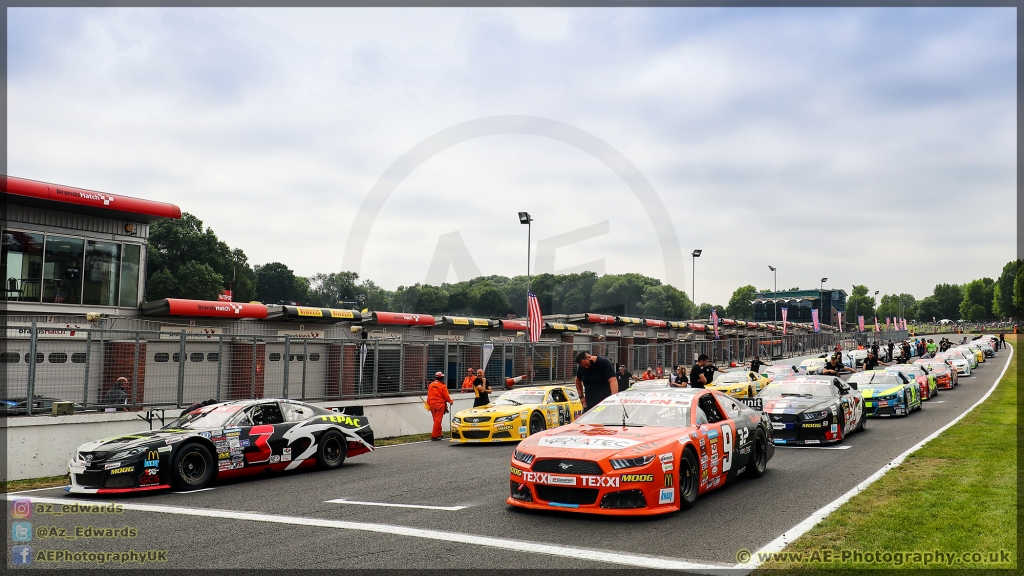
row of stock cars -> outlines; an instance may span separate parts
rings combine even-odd
[[[653,515],[690,508],[702,493],[729,485],[741,477],[762,477],[777,445],[810,445],[842,442],[847,435],[864,429],[867,416],[908,416],[940,391],[952,389],[996,348],[990,337],[981,337],[970,344],[915,361],[852,374],[848,379],[818,374],[820,362],[766,365],[760,373],[742,370],[720,373],[711,386],[703,389],[670,387],[667,380],[646,380],[608,398],[585,412],[573,384],[510,389],[485,406],[461,411],[452,417],[452,443],[516,442],[510,461],[509,506],[615,515]],[[113,494],[163,489],[196,490],[218,479],[307,468],[336,469],[348,458],[374,450],[374,437],[368,419],[291,400],[259,399],[194,405],[162,429],[82,444],[70,463],[70,493]],[[859,354],[848,354],[847,361],[856,366]]]

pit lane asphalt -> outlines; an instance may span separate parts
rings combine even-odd
[[[848,449],[778,447],[763,479],[741,481],[701,497],[693,510],[651,518],[608,518],[561,512],[531,512],[507,507],[508,468],[512,445],[453,445],[444,441],[384,447],[348,461],[340,471],[311,471],[220,483],[212,490],[188,493],[139,494],[115,500],[122,503],[253,512],[276,516],[337,520],[416,528],[732,566],[739,549],[756,550],[865,479],[907,449],[966,410],[991,387],[1010,353],[1002,350],[951,391],[942,391],[909,418],[868,419],[866,432],[852,434],[843,443]],[[35,517],[32,522],[60,526],[86,525],[135,526],[140,534],[130,541],[35,541],[36,547],[82,550],[169,549],[169,567],[264,568],[615,568],[616,564],[427,539],[413,536],[331,528],[126,510],[121,514],[98,517]],[[324,502],[338,497],[359,501],[440,506],[467,506],[458,511],[367,506]],[[27,497],[60,497],[60,488],[23,494]]]

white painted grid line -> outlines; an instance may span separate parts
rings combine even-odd
[[[455,505],[457,506],[445,506],[425,505],[386,503],[378,502],[356,501],[350,500],[343,498],[328,500],[324,503],[348,504],[370,506],[393,507],[438,510],[455,511],[467,508],[467,506]]]
[[[351,530],[403,536],[446,542],[511,550],[518,552],[547,555],[635,567],[686,571],[707,574],[728,574],[732,567],[727,565],[634,554],[619,553],[534,542],[507,539],[394,525],[275,515],[253,512],[130,503],[118,503],[124,510],[198,517],[213,518]],[[112,501],[88,500],[69,498],[39,498],[32,501],[57,504],[83,504],[108,505]],[[8,499],[12,499],[13,494],[7,494]]]

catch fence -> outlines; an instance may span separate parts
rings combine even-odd
[[[504,388],[505,378],[525,377],[522,384],[547,384],[573,382],[575,373],[574,356],[580,349],[603,356],[635,373],[660,365],[667,371],[677,364],[691,365],[698,354],[706,354],[720,364],[748,362],[756,353],[763,359],[828,352],[838,343],[849,349],[870,339],[862,334],[814,334],[735,337],[714,341],[688,341],[620,346],[615,341],[583,343],[543,342],[418,341],[407,338],[354,340],[260,335],[198,334],[183,332],[94,329],[56,331],[46,328],[8,328],[0,360],[5,376],[6,414],[49,412],[52,401],[73,401],[76,410],[97,410],[122,407],[183,407],[199,401],[279,397],[313,401],[358,399],[416,395],[423,397],[436,372],[445,373],[450,390],[460,390],[468,368],[482,368],[493,389]],[[881,339],[903,340],[905,333],[885,333]]]

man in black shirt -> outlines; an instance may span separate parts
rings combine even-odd
[[[893,355],[895,346],[892,340],[890,339],[888,343],[888,351],[887,358],[886,358],[888,362],[892,362],[893,358]]]
[[[577,367],[575,384],[585,411],[596,405],[609,396],[618,392],[618,382],[615,368],[608,359],[590,354],[581,350],[575,357]]]
[[[700,354],[695,365],[691,368],[690,375],[690,387],[695,388],[703,388],[712,382],[713,376],[715,370],[709,365],[707,354]]]
[[[888,364],[879,360],[876,352],[873,350],[868,353],[863,365],[865,371],[873,370],[879,365],[888,366]]]
[[[834,353],[829,361],[828,360],[820,373],[823,375],[839,376],[843,371],[852,373],[856,371],[844,365],[839,354],[840,353]]]
[[[618,373],[616,377],[619,391],[623,391],[629,388],[631,384],[631,380],[633,376],[631,372],[628,371],[624,365],[619,365],[618,369]]]
[[[482,369],[478,369],[476,373],[476,378],[473,382],[475,396],[473,407],[477,407],[484,406],[489,404],[489,393],[493,391],[487,382]]]
[[[760,373],[760,366],[770,365],[770,363],[764,362],[760,360],[758,355],[755,355],[754,359],[750,362],[750,371],[757,373]]]

